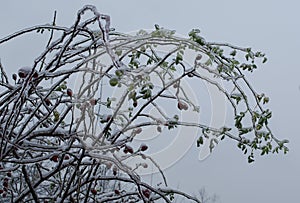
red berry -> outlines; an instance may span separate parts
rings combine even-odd
[[[93,106],[95,106],[97,102],[97,100],[93,98],[94,99],[90,99],[90,104]]]
[[[193,77],[194,76],[193,73],[188,73],[188,77]]]
[[[150,196],[150,191],[147,189],[143,189],[145,190],[142,190],[143,195],[147,198],[151,197]]]
[[[91,193],[94,195],[98,194],[97,193],[97,190],[95,189],[91,189]]]
[[[127,147],[127,151],[131,154],[134,152],[133,148],[129,146],[125,146],[126,149]]]
[[[178,102],[178,106],[177,104],[178,109],[183,110],[187,110],[188,108],[187,104],[183,102]]]
[[[142,151],[146,151],[148,148],[148,146],[144,144],[143,143],[140,147],[141,152]]]
[[[34,71],[33,76],[33,78],[37,78],[38,76],[38,75],[37,71]]]
[[[64,158],[64,160],[69,160],[70,159],[69,155],[65,155]]]
[[[107,119],[106,117],[107,122],[111,119],[112,115],[107,115]]]
[[[6,188],[8,187],[8,182],[3,182],[3,187]]]
[[[116,166],[114,166],[113,169],[113,175],[117,176],[115,175],[117,175],[117,170],[118,170]]]
[[[120,195],[120,191],[116,189],[114,191],[116,195]]]
[[[142,128],[139,128],[135,129],[135,134],[140,134],[142,132]]]
[[[58,162],[58,155],[55,155],[51,157],[50,160],[54,162]]]
[[[128,149],[125,147],[123,151],[126,155],[128,153]]]
[[[133,106],[136,107],[138,104],[136,100],[133,102]]]
[[[111,162],[107,162],[109,163],[106,163],[106,168],[109,169],[112,167],[112,163]]]
[[[47,98],[44,100],[47,106],[53,105],[52,104],[49,98]]]
[[[17,81],[15,80],[17,80],[17,75],[15,74],[12,75],[13,80]]]
[[[4,192],[3,189],[0,189],[0,194],[2,194]]]
[[[143,168],[148,168],[148,164],[146,163],[142,163]]]
[[[10,177],[12,176],[11,172],[7,172],[7,176]]]
[[[30,74],[32,70],[30,67],[23,67],[18,70],[18,74],[20,78],[26,78],[28,74]],[[34,70],[33,76],[34,78],[38,77],[38,73]]]
[[[71,89],[69,87],[67,90],[67,95],[71,97],[72,97],[73,93]]]
[[[3,192],[2,197],[5,198],[7,194],[5,192],[4,194]]]

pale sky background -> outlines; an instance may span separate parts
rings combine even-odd
[[[210,157],[203,161],[198,161],[198,151],[195,147],[191,148],[185,156],[170,168],[165,170],[170,184],[190,193],[196,193],[203,185],[209,193],[216,193],[220,198],[219,202],[225,203],[298,202],[300,198],[299,190],[300,176],[300,140],[299,135],[300,93],[299,89],[300,81],[299,57],[300,39],[300,2],[296,0],[275,1],[271,0],[255,0],[247,1],[239,0],[215,1],[190,0],[180,1],[176,0],[168,1],[155,0],[149,1],[136,0],[120,1],[113,0],[83,1],[70,0],[34,1],[18,1],[10,0],[1,2],[0,13],[0,38],[26,27],[51,22],[54,10],[58,11],[57,20],[58,25],[69,26],[73,23],[77,10],[86,4],[94,4],[100,12],[111,15],[112,25],[117,31],[126,32],[141,29],[150,29],[156,23],[166,28],[173,29],[179,33],[186,35],[193,28],[199,28],[207,41],[227,42],[233,44],[246,47],[252,47],[266,53],[269,61],[258,69],[251,77],[251,81],[255,88],[266,93],[271,99],[269,107],[274,111],[270,126],[277,137],[290,140],[288,155],[272,155],[264,157],[257,156],[254,164],[249,165],[246,157],[240,152],[235,143],[228,140],[221,143]],[[33,60],[45,46],[45,38],[39,35],[33,41],[32,34],[26,43],[20,40],[0,46],[0,58],[3,65],[13,71],[24,65],[31,65]],[[32,40],[32,45],[28,45]]]

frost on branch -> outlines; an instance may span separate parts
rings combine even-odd
[[[153,158],[147,154],[151,146],[147,144],[134,145],[136,138],[145,133],[145,129],[152,127],[163,135],[166,131],[175,129],[180,126],[199,128],[202,133],[195,144],[200,147],[208,140],[210,151],[224,138],[233,139],[247,156],[249,162],[253,162],[255,150],[263,155],[272,152],[287,151],[286,140],[280,141],[272,133],[268,125],[273,112],[265,107],[269,100],[267,96],[256,92],[245,76],[245,72],[253,72],[257,67],[257,63],[266,62],[266,56],[260,52],[254,52],[249,48],[241,48],[236,46],[205,41],[197,29],[191,31],[187,39],[176,36],[175,32],[156,26],[154,31],[147,32],[142,30],[134,35],[115,32],[110,27],[110,17],[99,13],[93,6],[86,6],[78,12],[76,20],[70,28],[55,26],[55,21],[50,25],[36,26],[19,31],[0,40],[0,45],[21,35],[37,31],[44,34],[49,30],[50,37],[45,50],[35,59],[31,67],[23,67],[9,76],[1,64],[0,125],[0,157],[1,163],[0,176],[2,196],[6,201],[17,202],[67,202],[147,202],[160,199],[170,203],[175,194],[197,202],[201,202],[190,195],[169,188],[163,172]],[[226,101],[232,110],[233,121],[225,126],[211,126],[206,123],[193,122],[182,118],[180,113],[188,111],[201,114],[198,104],[191,98],[184,86],[184,82],[190,82],[194,87],[204,82],[212,86],[225,96]],[[157,184],[149,184],[138,171],[147,168],[150,164],[157,168],[162,178]],[[134,158],[138,161],[135,166],[129,165],[127,161]],[[169,110],[162,108],[167,102]],[[149,113],[149,109],[154,109],[156,113]],[[90,11],[93,16],[85,17]]]

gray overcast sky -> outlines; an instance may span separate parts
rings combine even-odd
[[[156,0],[148,1],[136,0],[120,1],[112,0],[106,1],[100,0],[94,1],[62,0],[42,1],[18,1],[12,0],[1,2],[0,13],[0,38],[20,29],[33,25],[51,22],[54,10],[58,11],[57,24],[67,26],[73,23],[77,10],[86,4],[94,4],[100,12],[111,15],[113,26],[119,31],[126,32],[143,28],[147,29],[152,28],[155,23],[170,29],[175,29],[178,33],[186,35],[192,28],[199,28],[204,36],[209,41],[226,42],[240,46],[251,47],[265,52],[269,59],[267,64],[261,67],[251,76],[251,80],[257,90],[263,91],[271,98],[270,107],[274,113],[270,125],[275,135],[280,138],[286,138],[290,140],[290,153],[285,156],[280,155],[276,156],[261,157],[257,156],[255,163],[250,165],[233,142],[227,141],[221,143],[211,156],[203,161],[198,161],[198,150],[192,147],[185,156],[173,166],[166,171],[171,184],[191,193],[196,192],[199,187],[205,186],[207,191],[219,194],[222,203],[285,202],[298,202],[300,198],[299,191],[300,173],[300,146],[299,129],[300,102],[299,79],[300,15],[300,1],[294,0],[277,1],[271,0],[254,0],[248,1],[238,0],[216,1],[189,0],[181,1],[177,0],[167,1]],[[13,70],[22,65],[31,65],[34,58],[44,46],[43,38],[37,37],[30,47],[16,47],[19,41],[6,44],[0,47],[0,57],[3,65]]]

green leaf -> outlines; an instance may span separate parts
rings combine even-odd
[[[248,156],[248,163],[251,163],[255,161],[254,158],[253,154],[252,154]]]
[[[230,53],[231,56],[235,56],[237,52],[238,51],[234,50]]]
[[[179,53],[177,53],[177,55],[175,59],[175,63],[176,65],[180,63],[183,59],[183,56]]]
[[[114,77],[112,78],[111,78],[109,82],[111,86],[116,86],[118,83],[118,79]]]
[[[263,104],[265,104],[269,102],[269,97],[264,97],[263,102]]]
[[[264,56],[262,63],[266,63],[267,62],[267,58],[265,57]]]
[[[197,141],[197,147],[201,147],[199,146],[201,145],[205,142],[203,142],[203,138],[204,137],[200,136]]]

